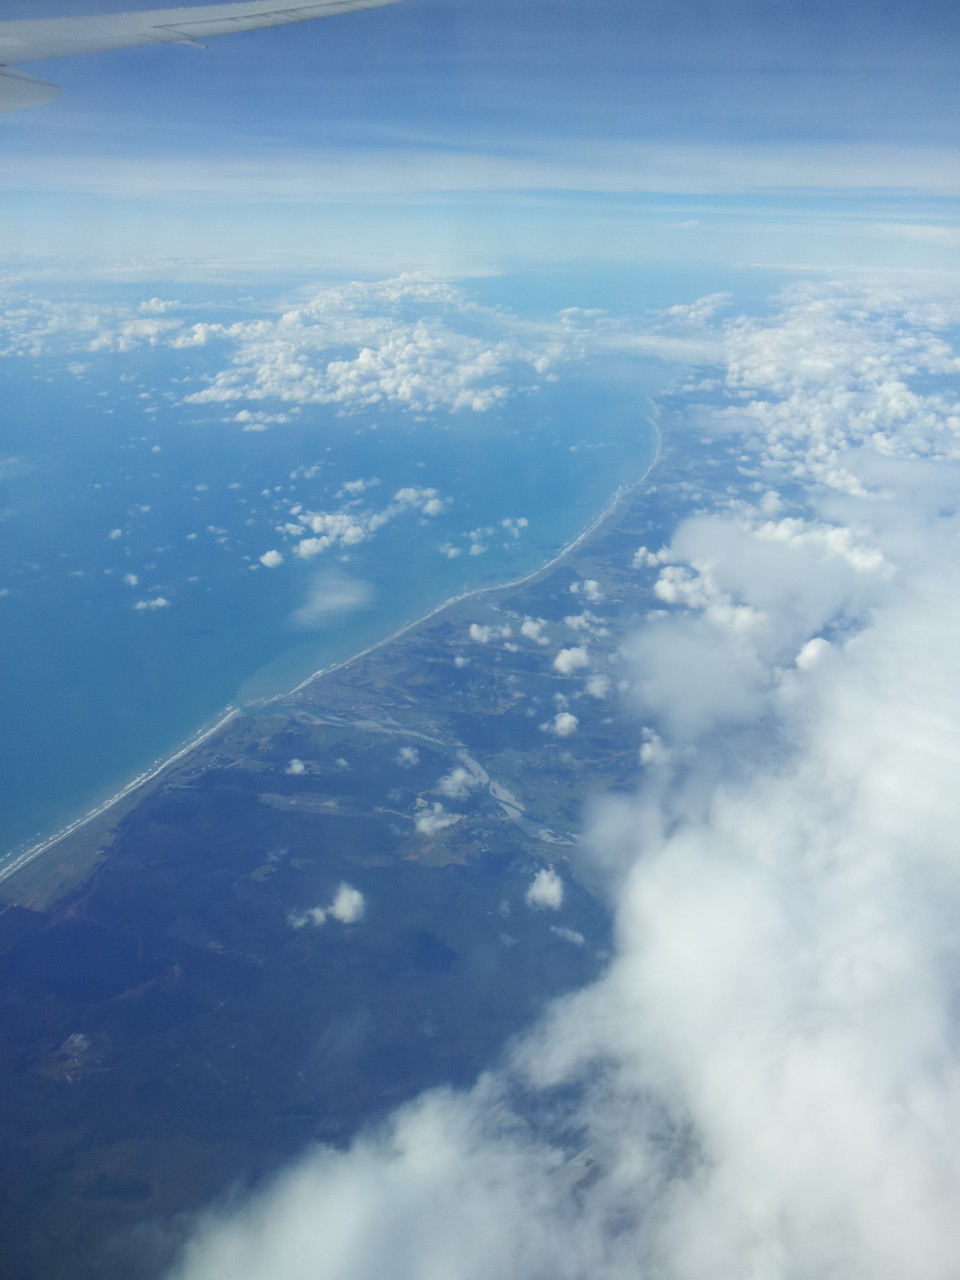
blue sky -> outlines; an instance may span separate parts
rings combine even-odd
[[[954,4],[827,4],[536,0],[405,0],[405,4],[292,27],[211,40],[207,52],[178,47],[140,49],[32,64],[30,70],[63,86],[62,101],[0,120],[7,252],[231,256],[275,264],[401,268],[418,265],[463,272],[591,258],[633,262],[796,263],[820,266],[946,266],[957,250],[959,12]],[[113,10],[104,0],[10,4],[9,17]]]

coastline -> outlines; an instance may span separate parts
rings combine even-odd
[[[398,639],[447,610],[468,600],[497,592],[512,590],[522,587],[556,568],[599,530],[615,513],[624,500],[638,491],[644,485],[659,462],[662,454],[662,436],[657,419],[659,415],[658,406],[651,400],[650,424],[654,435],[655,446],[653,457],[641,477],[632,483],[619,486],[610,501],[587,527],[546,563],[516,579],[507,582],[473,588],[448,598],[427,613],[405,623],[393,633],[345,659],[316,671],[283,694],[248,704],[250,706],[266,706],[285,701],[318,680],[345,668]]]
[[[663,442],[659,422],[659,405],[650,398],[648,419],[654,438],[654,451],[650,462],[638,480],[619,486],[610,500],[589,525],[547,562],[528,573],[508,582],[473,588],[448,598],[426,613],[404,624],[389,635],[347,658],[316,671],[284,693],[235,706],[229,704],[213,723],[200,729],[186,742],[169,755],[156,761],[127,783],[117,792],[54,833],[11,857],[11,861],[0,867],[0,884],[155,780],[169,768],[201,746],[249,708],[269,706],[286,701],[317,681],[333,673],[344,669],[388,645],[451,608],[471,599],[498,592],[515,590],[554,570],[596,534],[615,514],[623,502],[642,488],[661,460]]]
[[[154,779],[169,767],[201,745],[241,713],[243,708],[228,706],[223,714],[209,727],[200,729],[194,736],[170,755],[158,760],[126,784],[116,793],[62,828],[17,855],[8,863],[0,868],[0,884],[38,857],[88,824],[92,822]]]

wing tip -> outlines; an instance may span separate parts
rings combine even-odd
[[[0,111],[14,110],[41,105],[55,100],[62,95],[59,87],[31,76],[12,67],[0,66]]]

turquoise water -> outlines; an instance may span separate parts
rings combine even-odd
[[[558,381],[510,398],[496,412],[414,415],[394,410],[340,417],[328,406],[311,406],[299,421],[252,433],[223,422],[223,406],[183,406],[182,383],[204,370],[205,352],[152,350],[88,357],[82,375],[69,375],[60,356],[35,358],[4,368],[5,468],[0,657],[4,728],[0,762],[5,781],[0,846],[7,856],[78,817],[183,742],[230,704],[284,692],[316,670],[367,647],[462,591],[515,578],[544,564],[598,515],[619,485],[637,480],[653,456],[648,399],[676,372],[661,364],[617,357],[569,367]],[[365,542],[304,561],[291,554],[294,540],[278,532],[293,506],[329,512],[352,500],[361,514],[385,509],[395,491],[408,486],[436,489],[445,506],[439,515],[399,514]],[[325,616],[306,630],[295,620],[306,599],[331,588],[331,571],[365,598],[359,608]],[[258,557],[275,548],[285,557],[279,568],[260,567]],[[380,480],[361,494],[343,495],[344,483]],[[501,522],[521,520],[517,536]],[[166,607],[134,608],[160,598]]]

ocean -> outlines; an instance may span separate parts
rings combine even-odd
[[[676,378],[676,367],[635,357],[601,356],[571,364],[533,389],[523,385],[486,413],[464,410],[417,413],[389,404],[344,413],[334,405],[307,405],[293,420],[246,432],[216,404],[184,404],[184,392],[210,372],[210,352],[141,346],[130,352],[92,352],[77,361],[42,352],[4,368],[3,577],[0,583],[0,679],[4,708],[0,768],[5,779],[0,845],[5,860],[93,808],[233,706],[283,693],[316,671],[360,651],[460,593],[524,576],[551,559],[599,515],[619,487],[638,481],[654,454],[650,398]],[[309,560],[294,552],[307,513],[335,514],[355,531]]]

